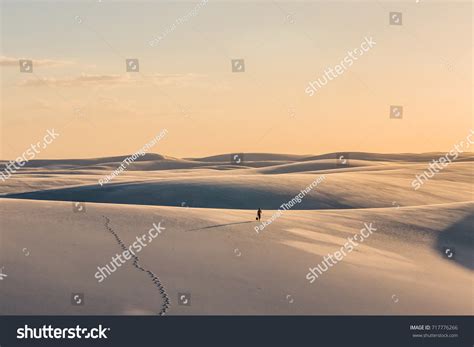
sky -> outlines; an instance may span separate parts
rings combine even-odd
[[[85,158],[132,154],[166,128],[169,133],[150,151],[176,157],[195,157],[225,153],[258,152],[304,154],[357,151],[391,153],[447,152],[474,128],[472,109],[472,3],[468,1],[374,1],[318,2],[236,1],[155,2],[98,0],[94,1],[1,1],[1,76],[0,159],[14,159],[43,138],[48,129],[54,129],[60,136],[38,154],[37,158]],[[334,68],[356,48],[362,53],[311,96],[307,91],[309,83],[323,77],[328,68]],[[33,73],[20,72],[19,59],[32,60]],[[126,59],[138,59],[138,71],[126,71]],[[238,72],[232,71],[232,59],[243,59],[245,67]],[[365,52],[359,48],[366,39],[376,43]],[[397,17],[399,22],[390,24],[390,12],[402,13]],[[401,119],[391,118],[391,107],[400,112]]]

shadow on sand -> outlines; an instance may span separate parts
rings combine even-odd
[[[438,236],[436,244],[436,248],[445,259],[455,262],[474,271],[474,211],[470,214],[441,232]],[[451,259],[447,256],[451,254]]]
[[[247,221],[243,222],[240,222],[224,224],[208,226],[206,227],[194,229],[188,230],[186,231],[195,231],[207,229],[221,227],[232,225],[244,224],[251,223],[253,222],[251,221]]]

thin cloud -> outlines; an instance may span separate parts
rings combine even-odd
[[[70,61],[59,60],[53,59],[38,59],[20,58],[14,57],[0,56],[0,66],[9,67],[18,67],[20,59],[32,60],[33,64],[33,67],[58,67],[70,65],[74,65],[74,62]]]
[[[96,74],[84,74],[75,77],[59,78],[33,78],[25,80],[19,83],[22,86],[29,86],[33,87],[47,85],[66,87],[82,87],[105,86],[136,85],[143,85],[149,83],[162,86],[175,86],[180,87],[187,86],[191,86],[199,80],[203,75],[189,73],[187,74],[163,74],[143,75],[141,74],[135,77],[132,77],[128,74],[121,75],[117,74],[102,75]]]

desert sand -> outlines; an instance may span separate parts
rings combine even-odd
[[[416,191],[410,185],[416,174],[421,174],[431,160],[440,157],[441,153],[399,154],[350,153],[348,166],[336,166],[335,154],[308,156],[246,153],[242,165],[230,164],[230,155],[181,159],[149,154],[134,163],[122,174],[103,186],[97,182],[117,168],[126,156],[85,160],[39,160],[30,162],[0,186],[0,265],[7,276],[0,283],[0,314],[170,314],[296,314],[473,315],[472,289],[474,264],[473,241],[474,202],[473,195],[473,154],[464,154]],[[98,267],[107,264],[115,254],[122,252],[121,244],[128,246],[158,222],[167,229],[140,251],[136,265],[131,259],[100,283],[94,276]],[[377,229],[368,239],[313,283],[306,279],[308,268],[316,266],[324,256],[337,250],[365,224],[372,223]],[[282,205],[323,174],[326,179],[299,203],[258,234],[255,230],[255,210],[263,208],[263,220],[267,219]],[[71,293],[84,293],[84,305],[71,305]],[[180,305],[177,293],[190,293],[190,305]],[[74,212],[75,201],[85,202],[85,212]],[[456,251],[450,260],[443,253],[445,246]]]

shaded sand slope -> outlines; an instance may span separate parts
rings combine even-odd
[[[157,222],[161,221],[166,230],[139,254],[140,265],[159,276],[171,301],[167,314],[472,314],[472,265],[473,241],[471,225],[474,203],[458,203],[420,207],[310,211],[289,211],[258,235],[254,230],[255,223],[253,211],[99,204],[87,203],[85,213],[73,213],[71,203],[60,202],[1,199],[0,207],[2,251],[1,262],[9,277],[0,285],[1,297],[0,314],[156,314],[163,306],[163,297],[148,275],[127,263],[99,285],[94,277],[97,266],[106,264],[121,248],[111,233],[106,229],[104,216],[110,219],[110,226],[127,246]],[[316,266],[325,254],[338,250],[347,238],[360,230],[365,222],[371,222],[378,230],[338,264],[331,268],[311,285],[305,278],[309,267]],[[78,307],[70,305],[70,292],[84,292],[86,305]],[[440,250],[445,245],[456,248],[456,260],[444,259]],[[177,305],[178,292],[191,292],[191,306]],[[270,217],[271,211],[264,211],[264,219]],[[27,248],[30,256],[24,256],[23,248]]]

